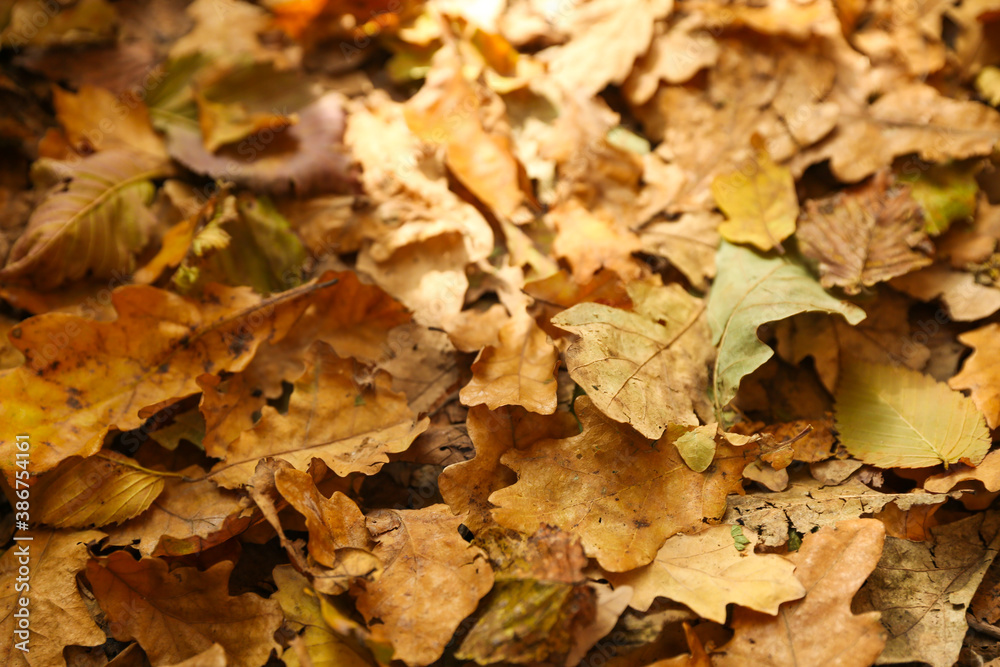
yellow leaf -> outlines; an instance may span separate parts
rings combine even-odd
[[[780,242],[794,233],[796,220],[799,210],[793,177],[789,169],[775,164],[765,149],[762,140],[755,136],[754,141],[757,157],[745,167],[730,173],[717,175],[712,183],[712,192],[718,206],[729,218],[719,226],[719,233],[727,240],[733,243],[750,243],[764,252],[775,248],[783,252]]]

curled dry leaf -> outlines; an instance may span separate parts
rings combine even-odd
[[[278,457],[305,471],[314,458],[322,459],[337,475],[345,476],[352,472],[375,474],[388,459],[387,453],[404,451],[427,426],[427,419],[418,421],[403,396],[388,388],[391,381],[386,374],[377,374],[371,384],[361,384],[356,377],[356,362],[338,357],[326,343],[316,342],[306,355],[306,371],[296,380],[287,413],[282,415],[274,407],[266,406],[260,421],[228,447],[224,460],[213,468],[209,476],[216,483],[227,488],[245,485],[253,474],[258,461],[267,456]]]
[[[946,493],[962,482],[973,481],[981,482],[987,492],[991,493],[1000,491],[1000,449],[988,452],[976,468],[960,464],[953,467],[950,471],[930,476],[924,482],[923,488],[932,493]]]
[[[787,557],[796,567],[796,577],[805,588],[805,598],[782,604],[776,617],[740,608],[734,612],[731,626],[735,632],[733,639],[722,647],[721,653],[712,655],[712,664],[721,667],[755,664],[766,664],[778,667],[808,664],[838,667],[867,667],[878,657],[885,645],[885,634],[876,612],[856,615],[851,612],[851,599],[878,563],[882,551],[885,532],[881,523],[870,518],[840,522],[803,538],[801,549]]]
[[[781,603],[802,597],[806,592],[793,574],[795,566],[783,557],[773,554],[755,555],[756,536],[749,534],[743,550],[739,551],[734,543],[732,526],[722,524],[692,535],[679,534],[670,537],[657,553],[653,563],[625,573],[610,573],[606,576],[615,586],[628,585],[636,590],[629,605],[641,611],[647,611],[657,597],[664,597],[685,604],[701,617],[725,624],[727,604],[733,603],[771,615],[776,614]]]
[[[94,595],[108,617],[112,636],[121,641],[137,640],[153,664],[176,662],[188,659],[210,648],[213,643],[222,644],[231,667],[259,667],[277,645],[272,636],[281,624],[282,616],[278,603],[249,593],[233,597],[228,594],[228,583],[234,563],[224,560],[203,571],[186,566],[169,571],[167,561],[154,558],[135,559],[125,551],[118,551],[105,558],[88,561],[86,570]]]
[[[530,533],[542,523],[550,523],[581,538],[587,555],[595,557],[606,570],[621,572],[648,564],[669,535],[701,526],[704,519],[715,520],[725,511],[726,496],[740,488],[740,473],[755,454],[755,448],[720,445],[713,466],[705,473],[695,473],[686,466],[673,442],[684,428],[669,430],[659,441],[651,442],[628,427],[604,417],[587,397],[579,397],[575,408],[584,430],[574,437],[536,442],[525,450],[509,450],[500,461],[518,473],[518,483],[493,493],[488,500],[498,507],[492,513],[499,525]]]
[[[891,187],[888,172],[882,171],[866,186],[819,201],[809,201],[806,206],[805,218],[798,233],[804,255],[818,262],[823,287],[841,286],[847,294],[856,294],[864,288],[929,265],[933,261],[926,251],[928,243],[923,232],[924,220],[917,203],[906,188]]]
[[[446,505],[440,504],[417,510],[378,510],[368,515],[368,529],[376,543],[374,554],[387,565],[381,576],[357,593],[357,607],[371,627],[377,624],[394,649],[393,657],[412,667],[427,665],[439,658],[462,620],[475,610],[480,600],[493,586],[493,573],[481,550],[465,542],[457,530],[463,518],[454,516]],[[434,590],[435,596],[426,595],[427,590]]]
[[[104,642],[104,632],[98,627],[77,587],[77,574],[85,568],[89,556],[86,544],[103,538],[103,533],[96,531],[38,531],[31,532],[32,542],[18,542],[0,557],[0,604],[5,611],[0,619],[0,628],[5,638],[0,644],[0,661],[12,667],[63,664],[63,648],[72,645],[92,646]],[[18,599],[30,599],[27,633],[18,636],[17,630],[25,631],[14,611],[27,608]],[[29,650],[25,652],[14,644],[25,640]],[[18,574],[19,567],[26,567],[30,575]]]
[[[978,465],[990,447],[990,437],[982,416],[970,399],[925,375],[903,368],[856,362],[845,367],[836,393],[835,420],[841,443],[851,455],[869,464],[884,468],[916,468],[961,462]]]
[[[264,300],[246,288],[208,287],[201,302],[151,287],[131,286],[117,289],[111,297],[119,318],[112,322],[96,322],[85,318],[56,313],[33,317],[11,330],[12,343],[27,357],[23,366],[0,373],[0,417],[13,433],[30,433],[37,447],[32,456],[32,473],[46,472],[71,455],[89,456],[97,452],[109,430],[133,430],[158,409],[201,391],[195,379],[202,374],[244,369],[264,341],[281,339],[308,305],[308,300],[317,287],[310,285]],[[0,469],[13,478],[14,442],[9,438],[0,441]]]
[[[634,313],[596,303],[578,304],[554,317],[551,323],[580,337],[566,350],[566,361],[571,376],[605,414],[614,419],[631,425],[646,437],[657,439],[670,424],[698,424],[697,412],[703,414],[709,412],[704,393],[708,381],[706,370],[712,354],[702,301],[689,295],[678,285],[663,286],[634,280],[627,288],[634,305]]]

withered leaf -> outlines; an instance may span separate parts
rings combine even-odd
[[[460,392],[460,399],[464,405],[486,404],[492,410],[507,405],[517,405],[536,413],[549,414],[554,412],[557,404],[555,371],[558,360],[557,350],[543,330],[527,314],[513,318],[499,329],[499,345],[488,347],[481,351],[472,365],[473,378]]]
[[[923,231],[924,220],[917,203],[910,195],[908,188],[892,187],[888,172],[882,171],[866,185],[825,200],[807,202],[805,216],[797,235],[802,244],[803,254],[818,261],[822,284],[826,287],[841,286],[847,294],[856,294],[864,288],[926,266],[933,262],[926,252],[917,248],[922,245],[927,246],[926,236]]]
[[[966,615],[969,604],[984,575],[1000,549],[1000,514],[991,512],[975,515],[947,525],[930,528],[933,540],[926,544],[887,536],[881,560],[859,594],[858,609],[882,611],[881,621],[890,634],[887,644],[877,663],[887,664],[911,661],[925,662],[937,667],[949,667],[957,661],[968,626]]]
[[[234,563],[227,561],[219,562],[203,572],[186,566],[169,571],[167,561],[155,558],[135,559],[125,551],[118,551],[105,558],[88,561],[86,573],[95,597],[108,617],[111,635],[122,641],[137,640],[153,664],[176,662],[190,658],[218,643],[223,646],[230,665],[234,667],[259,667],[277,644],[271,636],[281,623],[282,616],[278,603],[249,593],[234,597],[228,595],[228,582]]]
[[[454,516],[446,505],[440,504],[417,510],[377,510],[368,515],[368,529],[376,543],[374,553],[387,565],[381,576],[357,593],[357,609],[371,625],[381,625],[394,650],[393,658],[415,667],[430,664],[440,657],[460,622],[473,611],[493,585],[493,573],[481,550],[465,542],[457,530],[463,518]],[[428,590],[436,591],[434,596],[425,595]]]
[[[163,490],[165,485],[164,475],[142,468],[135,460],[115,452],[105,451],[86,458],[70,457],[54,470],[43,476],[33,488],[33,515],[38,522],[57,528],[76,528],[99,527],[111,523],[121,523],[145,511]]]
[[[792,573],[796,566],[776,554],[753,554],[756,537],[750,534],[742,552],[735,547],[731,527],[723,524],[692,535],[680,534],[670,537],[657,553],[653,563],[625,573],[608,573],[607,578],[616,586],[627,585],[636,589],[629,605],[641,611],[647,611],[657,597],[665,597],[685,604],[703,618],[721,623],[726,621],[726,604],[733,603],[768,614],[775,615],[781,603],[802,597],[806,592]]]
[[[801,549],[787,557],[796,565],[796,576],[807,591],[803,599],[782,604],[776,617],[740,608],[735,610],[731,624],[735,634],[732,640],[722,647],[722,654],[712,655],[712,664],[721,667],[754,664],[789,666],[805,664],[868,667],[885,647],[885,634],[875,613],[855,615],[851,612],[851,599],[877,564],[882,551],[885,532],[881,523],[870,518],[842,522],[804,537]]]
[[[96,531],[31,531],[31,542],[18,542],[0,557],[0,604],[5,611],[0,618],[0,629],[6,637],[0,644],[0,659],[5,665],[38,667],[63,663],[63,647],[73,645],[94,646],[104,642],[104,633],[95,623],[77,586],[77,574],[85,568],[89,556],[86,544],[103,538],[103,533]],[[14,614],[23,608],[28,610],[27,627]],[[29,652],[24,652],[13,645],[26,639]],[[18,571],[22,566],[27,569],[28,575]],[[24,635],[17,635],[16,630],[27,631]],[[28,607],[21,600],[27,600]]]
[[[281,339],[306,307],[314,286],[307,286],[264,300],[246,288],[209,287],[202,302],[146,286],[130,286],[117,289],[111,297],[119,318],[112,322],[97,322],[81,317],[55,313],[41,315],[23,322],[11,332],[14,344],[26,357],[25,365],[0,373],[0,417],[9,427],[9,433],[30,433],[35,444],[32,454],[32,473],[49,471],[63,459],[73,455],[89,456],[98,450],[110,429],[133,430],[157,409],[200,391],[196,379],[200,374],[239,370],[247,365],[263,341]],[[0,441],[0,466],[8,476],[13,476],[14,442],[8,437]]]
[[[740,488],[740,473],[754,455],[754,448],[720,445],[714,464],[706,473],[694,473],[683,461],[673,442],[683,429],[670,430],[658,441],[652,442],[626,426],[604,417],[587,397],[579,397],[575,408],[584,430],[575,437],[537,442],[525,450],[509,450],[500,461],[518,473],[518,483],[493,493],[488,500],[498,507],[492,513],[499,524],[524,532],[534,531],[541,523],[549,523],[580,537],[588,556],[595,557],[606,570],[621,572],[648,564],[669,535],[701,526],[703,520],[718,518],[725,510],[726,496]]]
[[[552,323],[580,336],[566,351],[567,365],[571,376],[588,394],[596,406],[611,418],[631,425],[646,437],[658,439],[669,424],[698,424],[697,412],[707,412],[707,399],[704,394],[707,383],[706,367],[712,356],[703,303],[676,285],[662,286],[652,283],[634,281],[628,284],[628,292],[635,306],[633,312],[594,303],[577,304],[551,319]]]
[[[281,414],[271,406],[265,407],[261,421],[230,445],[224,460],[211,469],[210,478],[224,487],[231,488],[246,484],[260,459],[266,456],[275,456],[286,460],[298,469],[305,470],[314,458],[322,459],[337,475],[345,476],[351,472],[376,473],[388,459],[387,453],[404,451],[427,426],[427,420],[416,420],[404,397],[389,389],[390,380],[386,374],[378,374],[371,385],[360,385],[355,376],[355,362],[338,357],[327,344],[317,341],[306,355],[307,368],[295,383],[287,414]]]
[[[1000,425],[1000,368],[995,362],[1000,349],[1000,324],[994,323],[959,335],[958,340],[967,346],[974,348],[974,352],[965,362],[960,372],[947,381],[950,387],[957,390],[970,390],[972,399],[983,414],[989,427],[993,429]]]

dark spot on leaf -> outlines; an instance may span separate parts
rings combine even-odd
[[[637,519],[633,520],[634,526],[638,529],[649,527],[651,525],[648,521]]]
[[[158,367],[157,372],[163,374],[161,373],[166,373],[169,369],[169,363],[164,363]]]
[[[74,409],[81,409],[82,405],[75,397],[71,396],[66,400],[66,404],[70,407]]]
[[[20,327],[16,327],[12,329],[11,328],[10,335],[11,337],[16,339],[20,339],[22,336],[22,331]]]

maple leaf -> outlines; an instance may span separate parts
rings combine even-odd
[[[142,646],[152,663],[160,664],[188,659],[218,643],[225,649],[228,665],[256,667],[265,662],[270,651],[278,646],[271,636],[279,627],[282,616],[277,602],[248,593],[236,597],[228,595],[228,583],[234,563],[227,561],[219,562],[205,571],[184,567],[168,571],[167,561],[154,558],[135,559],[125,551],[118,551],[105,558],[88,561],[86,572],[95,597],[108,617],[112,636],[123,641],[135,639]]]
[[[748,556],[735,547],[731,525],[711,527],[693,535],[679,534],[669,538],[649,565],[624,573],[608,573],[608,579],[616,586],[627,585],[636,589],[629,606],[642,611],[648,610],[657,596],[665,597],[685,604],[701,617],[721,623],[725,623],[727,603],[733,603],[772,615],[776,614],[781,603],[802,597],[806,592],[792,573],[795,566],[780,556],[772,554],[755,555],[752,550],[756,540],[752,535],[743,546]]]
[[[617,573],[650,563],[668,536],[719,517],[725,509],[725,496],[739,488],[739,475],[754,453],[753,448],[719,447],[713,467],[706,474],[693,472],[685,465],[673,442],[683,429],[669,430],[658,442],[652,442],[623,425],[604,417],[587,397],[578,398],[575,411],[584,426],[581,434],[559,440],[541,440],[522,450],[512,449],[501,457],[501,462],[518,473],[518,483],[493,493],[488,500],[497,507],[492,513],[498,524],[529,533],[544,521],[580,537],[588,556],[596,557],[603,568]]]
[[[74,455],[90,456],[99,449],[105,436],[111,429],[128,430],[141,426],[145,418],[156,410],[200,391],[195,379],[203,373],[241,370],[264,341],[281,339],[308,305],[308,298],[316,287],[308,286],[263,300],[246,288],[209,287],[201,302],[150,287],[132,286],[117,289],[111,297],[119,318],[112,322],[100,322],[54,312],[29,319],[11,331],[12,342],[26,357],[25,365],[0,373],[0,417],[11,426],[11,433],[31,433],[37,445],[32,457],[32,473],[49,471],[65,458]],[[13,474],[14,445],[11,439],[0,440],[0,466],[8,476]]]
[[[370,386],[361,386],[355,376],[355,362],[337,356],[327,344],[317,341],[306,356],[306,370],[296,381],[286,414],[281,414],[271,406],[265,406],[260,422],[229,446],[223,461],[213,467],[209,477],[221,486],[232,488],[246,484],[252,475],[258,461],[266,456],[280,457],[299,469],[306,469],[314,458],[321,459],[339,475],[345,476],[351,472],[376,473],[388,459],[387,453],[404,451],[427,426],[427,419],[417,421],[403,396],[389,389],[389,378],[384,374],[377,375]]]
[[[859,362],[845,367],[837,388],[835,420],[841,443],[851,455],[871,465],[882,467],[916,468],[962,461],[974,465],[980,463],[990,447],[989,434],[981,414],[970,399],[922,374],[908,369]]]
[[[676,285],[663,286],[653,283],[634,281],[626,286],[634,306],[634,313],[594,303],[578,304],[554,317],[551,323],[580,337],[565,351],[569,373],[600,409],[614,419],[631,425],[648,438],[658,438],[670,423],[697,424],[696,412],[706,412],[707,402],[703,397],[707,381],[706,366],[712,358],[703,304]]]
[[[789,317],[802,312],[815,311],[841,314],[850,324],[856,324],[865,317],[864,311],[851,304],[836,299],[825,292],[798,260],[787,254],[777,257],[767,257],[722,241],[716,260],[719,272],[708,297],[707,314],[714,344],[718,347],[713,376],[713,399],[717,415],[732,400],[743,377],[759,367],[772,356],[773,350],[759,339],[756,332],[760,325]]]
[[[916,202],[905,188],[890,188],[888,172],[881,172],[868,185],[821,201],[808,201],[806,209],[806,219],[800,226],[798,235],[804,255],[818,261],[823,287],[841,286],[847,294],[857,294],[861,289],[931,264],[933,259],[915,249],[922,244],[926,245],[926,236],[922,233],[924,222]]]
[[[735,632],[733,639],[722,648],[722,653],[712,655],[712,664],[721,667],[752,664],[789,665],[808,664],[863,667],[871,664],[885,647],[885,637],[876,613],[854,615],[851,611],[851,598],[876,566],[882,551],[885,531],[881,523],[870,518],[838,522],[836,526],[823,528],[803,539],[801,549],[787,557],[796,565],[796,576],[805,588],[805,597],[801,600],[783,603],[775,617],[739,608],[734,613],[731,626]]]
[[[0,629],[7,637],[0,645],[0,660],[13,667],[62,664],[64,646],[98,644],[104,641],[104,633],[93,620],[86,602],[79,592],[76,579],[79,572],[85,569],[89,556],[86,544],[101,539],[104,533],[96,531],[36,531],[31,533],[32,541],[15,543],[20,545],[29,544],[27,560],[22,549],[11,547],[0,558],[0,602],[6,610],[0,620]],[[30,593],[30,634],[26,637],[17,635],[16,630],[25,630],[14,613],[26,606],[21,601]],[[29,587],[24,587],[25,575],[18,576],[19,566],[28,568],[30,575]],[[16,648],[14,644],[26,639],[31,651],[25,652]]]
[[[755,134],[753,141],[756,154],[749,175],[745,167],[731,173],[717,175],[712,183],[712,192],[717,205],[729,218],[719,226],[720,236],[733,243],[748,243],[765,252],[777,247],[782,252],[781,241],[795,232],[795,225],[799,210],[793,176],[788,169],[775,164],[767,152],[762,139]]]
[[[357,594],[357,609],[371,625],[377,619],[394,650],[393,658],[404,661],[412,667],[429,664],[440,657],[460,622],[475,609],[479,601],[493,586],[493,573],[481,550],[465,542],[457,532],[463,518],[454,516],[446,505],[435,505],[418,510],[376,510],[368,515],[368,529],[376,543],[374,554],[387,564],[381,576]],[[426,590],[435,590],[435,596],[423,595]],[[448,605],[442,606],[439,599],[448,599]]]

